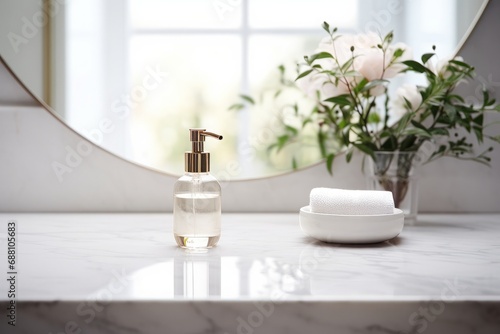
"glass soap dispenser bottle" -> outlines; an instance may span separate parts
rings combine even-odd
[[[209,132],[204,129],[189,129],[192,152],[185,152],[185,174],[174,184],[173,227],[174,237],[178,245],[183,248],[196,249],[202,249],[214,247],[219,241],[221,230],[221,187],[217,180],[210,173],[210,152],[204,152],[204,143],[207,136],[222,140],[222,136]]]

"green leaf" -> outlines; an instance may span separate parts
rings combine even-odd
[[[394,135],[390,135],[382,145],[381,148],[381,150],[386,151],[394,151],[396,150],[398,146],[398,142],[396,137]]]
[[[423,54],[421,58],[423,64],[428,63],[426,62],[436,54],[434,53],[425,53],[427,54]]]
[[[234,104],[229,107],[228,110],[234,110],[238,111],[244,109],[245,107],[245,105],[240,103],[236,103],[238,104]]]
[[[449,96],[450,100],[454,99],[457,100],[462,103],[466,103],[465,102],[464,98],[459,95],[454,94],[450,94]]]
[[[325,20],[322,25],[322,27],[329,35],[330,33],[330,27],[329,25]]]
[[[380,138],[390,137],[389,136],[393,134],[390,131],[386,130],[382,131],[380,134]]]
[[[282,135],[277,138],[277,151],[279,152],[287,143],[290,137],[287,135]]]
[[[297,162],[295,157],[293,157],[292,160],[292,169],[295,170],[297,169]]]
[[[493,106],[496,102],[496,100],[495,99],[492,99],[488,100],[486,103],[485,101],[485,106],[489,106],[487,107]]]
[[[449,62],[456,65],[467,68],[468,69],[472,69],[472,66],[462,61],[457,60],[453,59],[455,60],[450,60]]]
[[[349,149],[347,153],[346,154],[346,160],[348,164],[351,160],[353,155],[354,150],[353,149]]]
[[[244,100],[248,102],[253,105],[255,104],[255,102],[253,98],[247,95],[240,94],[240,97]]]
[[[397,125],[395,132],[398,134],[402,132],[407,126],[409,122],[413,115],[411,115],[413,114],[409,112],[405,114],[404,114],[398,122]]]
[[[352,104],[352,100],[350,99],[350,95],[346,94],[342,94],[344,95],[340,95],[326,99],[325,101],[327,102],[331,102],[337,105],[343,106],[347,106]]]
[[[403,63],[415,71],[422,73],[426,72],[427,68],[421,64],[413,60],[406,60],[408,61],[403,61]]]
[[[285,69],[284,65],[280,65],[278,66],[278,70],[279,70],[281,75],[283,75],[285,71]]]
[[[411,124],[417,128],[421,129],[427,132],[428,132],[427,128],[426,128],[420,123],[414,120],[411,120]]]
[[[393,54],[393,56],[395,59],[401,57],[404,53],[404,49],[399,48],[395,50]]]
[[[476,136],[479,143],[482,143],[484,139],[483,136],[483,132],[481,127],[477,127],[475,126],[474,125],[473,130]]]
[[[478,125],[481,126],[483,125],[484,116],[485,115],[481,114],[480,115],[473,119],[473,122]]]
[[[373,80],[368,83],[362,88],[360,92],[363,92],[368,91],[373,88],[375,87],[389,82],[388,80],[380,79],[376,79],[378,80]]]
[[[368,123],[374,123],[376,124],[380,122],[381,120],[381,119],[377,112],[373,112],[373,111],[369,113],[368,118]]]
[[[326,163],[327,169],[330,175],[333,175],[333,170],[332,172],[333,164],[333,163],[335,156],[333,153],[331,153],[327,156],[326,161]]]
[[[278,146],[276,145],[278,144],[274,143],[270,145],[269,145],[266,150],[269,152],[276,148]]]
[[[344,77],[355,77],[359,76],[359,72],[352,70],[351,71],[347,71],[342,73],[341,75]]]
[[[326,150],[325,141],[326,137],[324,133],[320,130],[317,135],[318,144],[320,149],[321,155],[323,157],[327,156],[326,155]]]
[[[308,70],[304,72],[303,72],[294,80],[297,81],[299,79],[304,77],[310,74],[313,70],[314,69],[309,69],[311,70]]]
[[[414,135],[431,139],[432,137],[432,135],[428,132],[424,130],[417,128],[410,128],[408,129],[404,129],[406,130],[402,131],[402,134],[407,135]]]
[[[487,136],[488,138],[498,143],[500,143],[500,135],[496,135],[498,136]]]
[[[444,155],[447,148],[447,146],[445,145],[440,145],[438,150],[437,150],[434,152],[433,153],[430,158],[431,158],[431,159],[435,157],[442,156]]]
[[[343,129],[347,127],[348,125],[348,124],[347,120],[343,119],[341,119],[339,123],[337,125],[339,129]]]
[[[321,53],[313,54],[313,55],[309,57],[309,63],[311,63],[318,59],[331,58],[335,58],[330,53],[326,52],[319,52]]]
[[[486,166],[491,167],[490,163],[489,163],[491,159],[487,157],[483,157],[482,159],[480,158],[473,158],[472,160],[476,162],[480,163]],[[485,159],[487,161],[484,161]],[[482,160],[483,158],[484,160]]]
[[[384,43],[388,43],[390,44],[392,42],[394,34],[393,35],[393,31],[390,31],[384,38],[384,40],[383,38]]]
[[[400,148],[401,151],[408,151],[412,150],[416,141],[417,137],[414,135],[409,135],[405,137],[401,143]]]
[[[489,93],[487,89],[483,89],[482,94],[483,92],[483,108],[487,105],[489,98]]]
[[[358,149],[364,153],[368,154],[369,155],[373,158],[375,159],[375,157],[374,150],[369,147],[368,146],[366,143],[364,144],[353,143],[354,146]]]
[[[450,120],[450,122],[455,122],[457,118],[457,111],[455,107],[451,105],[448,104],[444,106],[444,110],[446,114]]]
[[[435,74],[426,67],[423,65],[415,61],[411,60],[409,60],[401,62],[406,65],[411,69],[416,72],[421,73],[426,73],[431,77],[435,77]]]
[[[354,61],[354,57],[353,57],[348,60],[341,66],[340,70],[342,73],[346,73],[351,66],[352,66]],[[356,74],[357,74],[356,72],[352,71],[354,76]]]
[[[429,129],[429,132],[433,135],[449,136],[449,133],[448,129],[444,128],[432,128],[434,129]]]
[[[293,134],[291,135],[296,135],[298,134],[298,130],[295,128],[291,126],[287,125],[285,125],[286,130],[291,133]]]
[[[403,97],[403,98],[405,102],[406,109],[411,111],[412,109],[413,111],[413,107],[410,102],[406,97]]]
[[[354,91],[356,94],[358,93],[364,88],[367,83],[368,85],[368,80],[364,78],[354,87]]]

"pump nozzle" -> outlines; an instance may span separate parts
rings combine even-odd
[[[219,140],[223,140],[223,136],[210,132],[206,131],[206,129],[196,128],[191,128],[193,129],[189,129],[190,133],[190,140],[193,141],[205,141],[205,137],[208,136],[213,137]]]
[[[202,136],[210,136],[219,140],[222,140],[224,136],[216,134],[211,132],[203,131],[201,133]]]
[[[208,152],[204,152],[204,145],[205,137],[207,136],[222,140],[223,136],[211,132],[207,132],[206,129],[201,129],[195,128],[193,129],[189,129],[190,133],[190,140],[192,143],[192,152],[185,152],[185,172],[208,172],[210,169],[210,155]]]

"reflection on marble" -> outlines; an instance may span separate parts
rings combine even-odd
[[[422,215],[416,226],[406,226],[399,238],[380,244],[354,246],[322,243],[304,236],[298,227],[298,214],[223,214],[223,233],[219,247],[204,253],[192,253],[176,247],[171,232],[172,215],[150,214],[0,214],[1,244],[5,245],[7,220],[18,220],[18,257],[19,269],[18,324],[15,332],[30,333],[36,328],[40,333],[110,333],[324,333],[500,333],[500,215]],[[8,299],[2,284],[0,307],[4,310]],[[0,331],[13,330],[2,321]],[[2,246],[0,256],[6,258],[6,247]]]

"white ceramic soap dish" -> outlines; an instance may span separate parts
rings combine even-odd
[[[404,215],[403,211],[399,209],[394,209],[394,214],[370,215],[349,215],[327,214],[315,213],[311,212],[310,206],[305,206],[300,209],[299,219],[301,228],[305,234],[321,241],[335,243],[349,243],[353,244],[382,242],[394,238],[400,234],[404,225]]]

